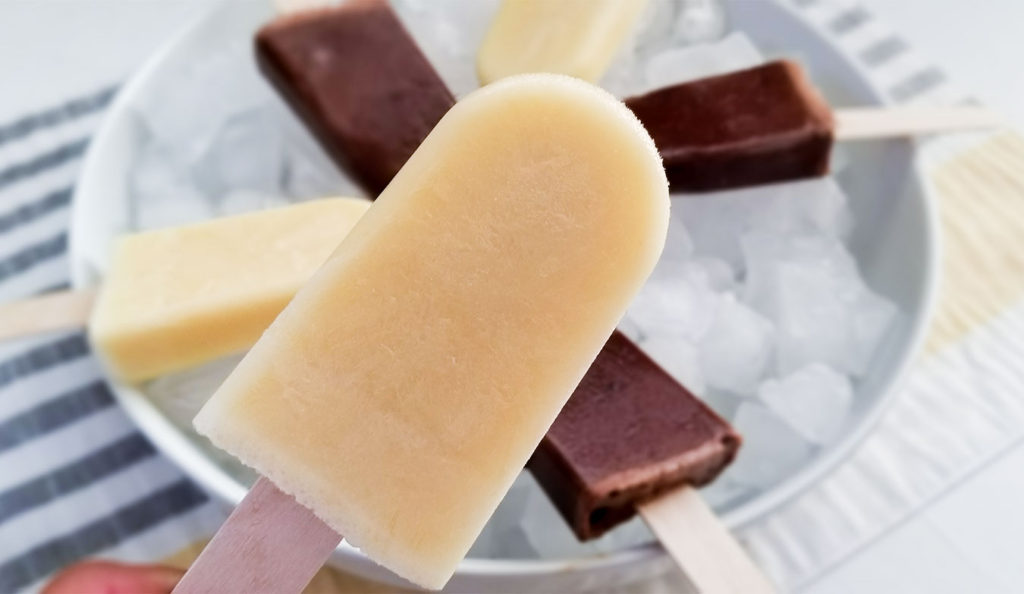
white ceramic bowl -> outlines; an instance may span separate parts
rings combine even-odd
[[[905,316],[859,385],[853,411],[843,436],[803,467],[768,490],[718,509],[726,523],[735,528],[762,516],[809,486],[841,461],[870,430],[891,399],[910,360],[920,346],[936,293],[937,227],[931,191],[918,166],[915,146],[907,140],[849,146],[850,163],[840,177],[857,223],[851,238],[851,248],[870,285],[898,305]],[[174,69],[227,42],[248,44],[256,27],[270,17],[269,8],[258,2],[225,4],[190,27],[149,60],[145,67],[123,88],[89,150],[75,196],[71,238],[72,277],[75,287],[94,285],[101,278],[111,238],[129,228],[127,181],[133,155],[144,138],[132,106]],[[745,32],[767,55],[797,55],[836,105],[866,105],[882,103],[882,94],[853,59],[829,41],[827,36],[781,2],[736,0],[727,4],[732,27]],[[670,567],[663,551],[653,544],[609,554],[569,560],[465,560],[449,587],[461,591],[562,591],[621,585]],[[232,505],[240,501],[247,489],[161,413],[140,390],[111,381],[112,389],[124,408],[156,446],[210,492]],[[358,574],[385,581],[398,580],[343,543],[334,556],[334,563]]]

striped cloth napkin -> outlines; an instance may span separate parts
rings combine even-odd
[[[112,400],[82,332],[57,334],[0,344],[0,594],[37,589],[52,572],[76,560],[96,556],[132,561],[157,561],[173,556],[185,565],[225,516],[225,510],[208,498],[142,436]],[[982,346],[947,345],[992,316],[975,319],[962,313],[943,323],[949,334],[944,350],[935,345],[904,394],[867,444],[824,483],[740,534],[748,546],[781,583],[795,587],[808,582],[895,523],[1024,431],[1021,424],[1003,423],[997,440],[979,441],[960,430],[959,419],[972,419],[978,432],[990,429],[1008,403],[979,394],[978,385],[996,385],[999,398],[1024,385],[1005,380],[1010,372],[999,366],[992,381],[963,381],[964,374],[985,372],[970,359],[971,353],[1008,348],[1004,331],[1002,342],[987,335]],[[106,86],[29,115],[0,114],[0,301],[24,298],[68,285],[67,232],[70,199],[75,176],[88,141],[117,88]],[[893,101],[950,103],[961,99],[940,71],[910,49],[905,41],[854,2],[839,0],[791,0],[792,4],[864,66]],[[327,571],[331,578],[317,584],[317,591],[360,592],[385,590]],[[636,592],[679,591],[677,578],[670,576],[637,586]],[[929,429],[907,436],[903,429],[908,415],[927,414]],[[962,191],[963,174],[942,185],[952,196]],[[956,452],[921,447],[937,439]],[[960,224],[960,234],[969,244],[972,230]],[[1019,360],[998,359],[1004,366],[1024,360],[1024,351]],[[955,398],[970,406],[950,407]],[[951,378],[950,368],[964,372]]]
[[[146,562],[170,555],[193,540],[206,536],[222,517],[222,511],[144,438],[115,403],[81,331],[0,344],[0,593],[31,589],[49,574],[75,560],[94,555]],[[116,88],[108,86],[32,114],[0,121],[0,301],[22,298],[68,287],[67,232],[72,191],[82,156]]]

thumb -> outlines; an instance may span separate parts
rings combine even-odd
[[[42,594],[168,594],[180,579],[184,572],[174,568],[158,565],[132,565],[103,561],[89,561],[73,565],[62,571],[42,590]]]

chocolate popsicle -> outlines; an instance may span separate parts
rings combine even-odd
[[[581,540],[595,538],[635,515],[637,505],[681,485],[701,486],[710,482],[734,459],[742,439],[728,424],[657,365],[618,330],[610,338],[532,456],[528,467]]]
[[[309,128],[336,163],[351,174],[374,198],[380,193],[456,100],[385,0],[352,0],[339,6],[305,11],[280,17],[261,29],[256,36],[256,57],[263,73]]]
[[[680,84],[630,98],[625,101],[651,134],[662,156],[672,191],[695,192],[733,188],[826,175],[834,132],[833,116],[830,108],[796,63],[781,60],[748,69]]]

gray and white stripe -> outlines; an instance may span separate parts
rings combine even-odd
[[[105,109],[113,98],[117,90],[117,85],[111,85],[81,97],[70,100],[58,106],[17,119],[0,127],[0,145],[7,144],[24,138],[36,132],[61,125]]]
[[[93,360],[84,333],[69,333],[0,345],[0,594],[34,587],[55,570],[79,558],[115,552],[124,559],[155,560],[204,536],[221,516],[204,494],[157,452],[117,406]],[[67,227],[74,180],[92,132],[117,88],[106,86],[59,105],[0,124],[0,299],[20,298],[67,286]]]
[[[950,83],[942,71],[920,55],[895,31],[876,18],[864,7],[854,0],[788,0],[825,34],[830,37],[854,59],[860,63],[892,102],[950,104],[963,101],[966,97]]]

